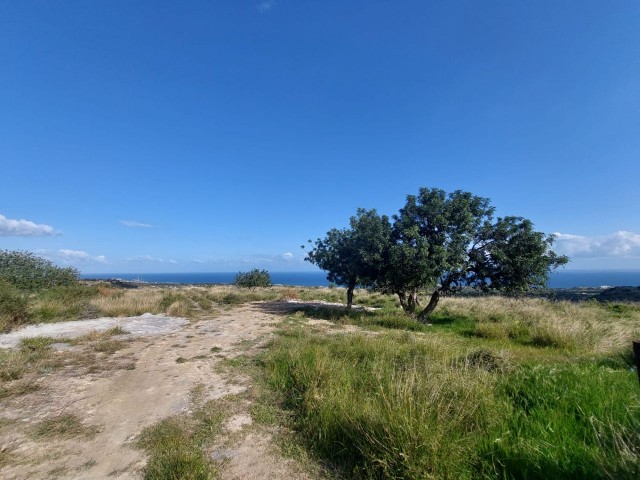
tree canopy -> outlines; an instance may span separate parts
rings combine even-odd
[[[408,195],[405,205],[393,219],[393,223],[373,210],[359,209],[350,222],[350,229],[331,229],[325,238],[316,241],[313,249],[308,252],[307,260],[328,272],[328,279],[337,284],[347,286],[349,307],[352,299],[353,288],[357,285],[367,286],[389,293],[397,294],[404,311],[426,322],[437,305],[441,295],[456,293],[464,287],[478,288],[484,291],[493,290],[514,294],[545,286],[550,271],[568,262],[567,257],[558,255],[551,250],[554,237],[534,230],[533,223],[521,217],[509,216],[493,220],[494,208],[489,200],[461,190],[450,193],[440,189],[420,188],[418,195]],[[420,310],[419,294],[427,292],[430,296],[429,304]]]
[[[330,282],[347,287],[347,307],[351,308],[353,297],[353,292],[356,286],[372,286],[380,274],[391,231],[391,225],[388,217],[378,215],[375,209],[367,210],[360,208],[354,216],[350,218],[350,227],[341,229],[331,229],[323,239],[317,239],[311,250],[307,254],[306,260],[316,265],[323,270],[327,271],[327,278]]]

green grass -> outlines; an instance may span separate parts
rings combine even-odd
[[[475,300],[445,305],[432,319],[433,326],[425,327],[389,309],[368,313],[330,309],[304,310],[309,316],[378,329],[377,336],[357,334],[323,335],[309,329],[303,322],[284,322],[280,334],[260,360],[271,389],[279,395],[279,408],[270,410],[258,401],[253,412],[264,423],[283,422],[282,410],[291,412],[290,423],[299,434],[298,445],[341,470],[347,478],[457,479],[636,478],[640,475],[640,393],[636,373],[630,370],[630,342],[635,326],[614,323],[621,310],[587,305],[577,307],[539,302],[515,304],[512,310]],[[623,310],[623,315],[636,315],[633,308]],[[586,313],[578,319],[567,314]]]
[[[267,354],[265,362],[271,386],[285,394],[285,405],[295,413],[295,424],[314,451],[338,464],[347,474],[368,478],[424,478],[429,475],[439,478],[462,478],[469,473],[471,465],[463,461],[481,440],[482,432],[495,424],[501,409],[492,389],[493,375],[478,368],[451,367],[453,359],[462,353],[428,341],[418,341],[410,334],[385,333],[372,338],[352,335],[326,337],[293,333],[282,338]]]
[[[190,480],[209,480],[219,478],[219,473],[205,455],[204,447],[212,442],[216,434],[221,432],[223,417],[213,402],[208,402],[190,417],[180,416],[171,417],[143,430],[138,440],[138,446],[148,453],[149,459],[145,468],[144,479],[149,480],[179,479]]]
[[[74,319],[90,318],[100,316],[100,311],[91,302],[92,299],[98,296],[99,291],[98,286],[90,286],[78,284],[76,285],[55,287],[43,290],[33,295],[30,299],[30,320],[35,323]]]
[[[311,318],[322,319],[331,321],[337,324],[348,324],[365,327],[380,327],[394,329],[413,331],[427,331],[429,327],[418,322],[414,319],[406,315],[397,309],[386,309],[373,312],[357,310],[348,311],[344,308],[324,307],[316,307],[302,306],[298,311],[303,313],[306,317]]]
[[[480,449],[479,471],[491,478],[544,479],[550,478],[635,479],[640,475],[640,390],[635,373],[610,369],[591,364],[565,365],[524,365],[500,380],[497,392],[509,401],[509,409]]]

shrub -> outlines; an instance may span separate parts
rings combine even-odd
[[[29,317],[27,297],[14,286],[0,278],[0,331],[8,331],[14,326],[24,323]]]
[[[55,266],[51,261],[41,258],[30,252],[22,251],[18,251],[0,250],[0,280],[3,280],[13,285],[20,290],[31,291],[39,290],[45,288],[74,285],[78,281],[79,273],[77,269],[71,267],[63,268]]]
[[[269,272],[265,270],[254,269],[249,272],[239,272],[236,276],[234,281],[234,285],[241,287],[247,288],[264,287],[270,287],[272,284],[271,278]]]

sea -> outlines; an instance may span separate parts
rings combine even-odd
[[[640,271],[579,271],[562,271],[551,273],[548,284],[548,288],[606,287],[621,286],[640,286]],[[218,272],[204,273],[198,272],[196,273],[122,273],[82,274],[83,279],[118,279],[151,283],[182,284],[232,284],[238,272]],[[270,272],[271,279],[274,284],[297,286],[328,286],[329,282],[326,278],[326,272]]]

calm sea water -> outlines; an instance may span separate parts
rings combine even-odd
[[[612,286],[640,286],[640,271],[562,271],[551,274],[548,287],[557,288]],[[137,274],[114,273],[106,274],[84,274],[82,278],[102,279],[117,278],[125,280],[140,280],[152,283],[205,284],[229,284],[233,282],[237,272],[216,272],[212,273],[159,273]],[[310,286],[327,286],[329,283],[324,272],[270,272],[273,283],[287,285]]]

